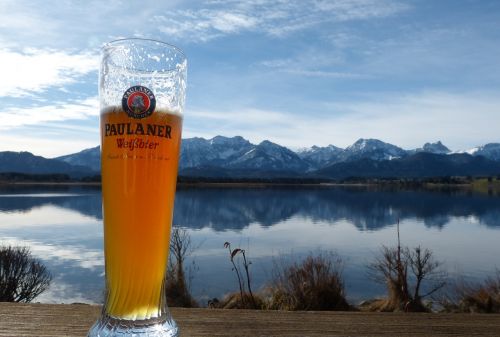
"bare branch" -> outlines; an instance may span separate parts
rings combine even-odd
[[[52,277],[43,264],[32,257],[28,247],[8,247],[0,247],[0,301],[17,302],[29,302],[45,291],[49,287]]]
[[[424,311],[429,310],[422,304],[422,299],[436,292],[444,287],[445,283],[445,275],[441,268],[441,263],[435,260],[432,252],[428,249],[423,249],[419,246],[411,250],[407,247],[402,247],[400,242],[399,227],[398,221],[398,247],[390,248],[382,245],[380,252],[369,266],[369,276],[376,281],[387,285],[388,295],[388,299],[383,306],[383,310],[391,311],[398,310]],[[423,287],[427,290],[425,294],[421,294]]]

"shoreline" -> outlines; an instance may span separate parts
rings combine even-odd
[[[384,189],[389,188],[410,189],[421,189],[431,191],[448,190],[468,190],[473,192],[500,195],[500,179],[490,181],[485,178],[478,178],[467,181],[432,181],[432,178],[423,181],[415,180],[404,181],[396,180],[383,180],[343,182],[293,181],[267,180],[261,181],[257,180],[253,181],[187,181],[181,177],[181,181],[177,181],[177,187],[179,188],[275,188],[279,187],[288,188],[332,188],[339,187],[362,188],[377,188]],[[5,180],[0,182],[0,187],[43,186],[64,187],[62,186],[100,187],[102,185],[100,181],[9,181]]]
[[[409,186],[422,187],[431,188],[438,187],[460,187],[465,188],[473,186],[473,183],[436,183],[412,181],[408,183],[394,182],[389,181],[369,182],[322,182],[318,183],[312,182],[306,182],[302,183],[294,182],[260,182],[256,181],[240,182],[229,182],[217,181],[209,182],[205,181],[195,182],[186,182],[177,182],[177,186],[236,186],[240,187],[253,186],[306,186],[323,187],[352,186],[356,187],[375,186]],[[102,182],[70,181],[57,182],[45,181],[0,181],[0,186],[17,185],[31,185],[62,186],[66,185],[73,186],[101,186]]]
[[[387,186],[407,186],[407,185],[395,182],[355,182],[351,183],[331,182],[314,183],[312,182],[297,183],[289,182],[222,182],[203,182],[177,182],[177,186],[191,186],[195,187],[200,186],[235,187],[272,186],[294,186],[317,187],[341,187],[345,186],[350,187]],[[52,182],[48,181],[44,182],[31,181],[0,181],[0,186],[29,186],[27,185],[38,186],[101,186],[102,182],[66,181],[68,182]],[[421,183],[415,182],[418,186],[431,188],[436,187],[464,187],[462,188],[472,187],[472,184],[456,184],[452,183],[448,184]]]

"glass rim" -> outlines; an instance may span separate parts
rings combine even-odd
[[[101,51],[104,51],[114,46],[119,45],[119,43],[129,41],[133,41],[152,42],[169,47],[174,49],[181,54],[184,59],[188,59],[184,51],[180,48],[170,43],[159,40],[148,38],[130,37],[132,38],[122,38],[113,40],[106,43],[101,47]]]

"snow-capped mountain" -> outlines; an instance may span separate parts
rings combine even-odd
[[[337,147],[333,145],[329,145],[325,147],[312,146],[311,148],[301,149],[297,151],[298,156],[302,159],[306,161],[312,168],[320,168],[328,166],[334,164],[340,160],[340,156],[344,150],[344,149]]]
[[[375,139],[359,139],[353,144],[344,149],[331,145],[323,147],[314,146],[308,149],[301,149],[296,153],[311,166],[311,170],[324,168],[337,163],[362,159],[365,158],[378,161],[383,160],[389,160],[406,157],[408,152],[394,145]]]
[[[285,147],[279,145],[266,140],[255,146],[240,157],[226,164],[228,168],[249,169],[281,170],[300,172],[306,171],[309,165],[305,162],[294,152]]]
[[[408,155],[407,151],[406,151],[401,148],[391,144],[375,139],[359,139],[352,145],[346,148],[340,156],[341,160],[339,161],[350,161],[359,159],[364,158],[375,160],[389,160],[406,157]]]
[[[423,147],[421,148],[416,149],[416,152],[425,152],[439,154],[447,154],[451,153],[451,151],[447,146],[443,145],[441,141],[439,141],[435,143],[425,143]]]
[[[483,156],[489,159],[497,161],[500,161],[500,143],[488,143],[488,144],[481,146],[465,151],[463,152],[470,154],[474,156]]]
[[[237,169],[284,170],[289,171],[302,172],[306,170],[308,166],[296,153],[283,146],[268,141],[264,141],[257,145],[252,144],[247,140],[239,136],[230,138],[221,136],[217,136],[211,139],[196,138],[186,139],[182,141],[181,157],[180,162],[180,169],[204,167],[219,167],[227,169]]]
[[[180,169],[187,168],[207,166],[224,166],[228,163],[239,158],[247,152],[254,148],[256,146],[239,136],[230,138],[221,136],[217,136],[208,140],[201,138],[193,138],[183,139],[181,148],[180,165]]]
[[[189,138],[182,141],[180,164],[180,175],[240,177],[281,176],[285,177],[296,176],[323,171],[336,176],[341,176],[337,171],[349,171],[341,174],[352,174],[356,172],[376,176],[382,168],[386,167],[387,174],[399,175],[397,168],[406,163],[425,169],[431,164],[437,167],[449,165],[468,165],[472,167],[497,167],[491,161],[500,162],[500,143],[492,143],[469,150],[452,152],[439,141],[435,143],[427,143],[421,148],[410,150],[405,150],[397,146],[375,139],[360,139],[350,146],[344,149],[331,145],[324,147],[315,146],[294,152],[287,148],[268,141],[264,141],[256,145],[239,136],[232,137],[217,136],[211,139],[197,138]],[[69,164],[88,166],[98,171],[100,167],[100,155],[99,146],[76,153],[56,158],[53,158]],[[485,162],[475,161],[468,162],[471,157],[484,157]],[[451,169],[445,172],[464,173],[461,171]],[[456,163],[457,159],[464,163]],[[485,174],[490,171],[482,170]],[[431,172],[440,172],[437,169]]]

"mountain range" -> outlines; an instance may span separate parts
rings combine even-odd
[[[222,178],[313,178],[344,179],[350,177],[370,177],[419,178],[423,177],[500,175],[500,143],[491,143],[468,150],[453,152],[439,141],[435,143],[426,143],[420,148],[409,150],[375,139],[360,139],[345,149],[331,145],[323,147],[316,146],[295,151],[266,140],[258,144],[253,144],[241,136],[231,137],[217,136],[211,139],[197,138],[184,139],[182,143],[179,175],[184,176]],[[33,174],[52,173],[63,173],[75,177],[98,174],[100,170],[100,148],[97,146],[80,152],[50,159],[34,155],[28,152],[0,152],[0,172],[16,172]]]
[[[69,163],[61,160],[44,158],[44,157],[34,155],[29,152],[22,152],[4,151],[0,153],[0,173],[13,173],[11,172],[29,174],[50,174],[59,173],[66,174],[74,178],[79,178],[90,175],[91,173],[96,174],[88,166],[75,163]]]

